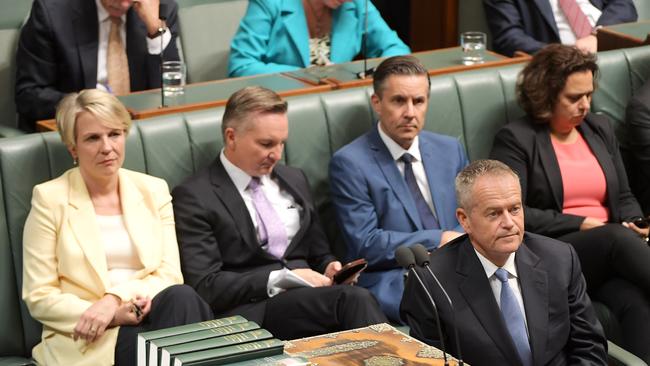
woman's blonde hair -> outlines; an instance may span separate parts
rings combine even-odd
[[[83,112],[88,112],[100,120],[106,126],[111,128],[122,129],[128,135],[132,120],[130,115],[122,103],[113,95],[107,92],[96,89],[87,89],[79,92],[69,94],[63,98],[57,106],[56,117],[56,122],[59,133],[63,142],[69,147],[76,147],[76,122],[79,114]]]

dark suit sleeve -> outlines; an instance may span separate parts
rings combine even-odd
[[[205,207],[206,203],[201,194],[207,195],[213,192],[203,192],[181,184],[172,191],[177,236],[180,248],[181,264],[185,282],[194,288],[211,306],[215,313],[220,313],[239,305],[267,298],[267,282],[271,270],[267,268],[252,268],[247,271],[239,272],[232,272],[223,269],[223,261],[215,232],[223,231],[225,227],[219,220],[218,216],[213,212],[214,208]]]
[[[575,365],[591,364],[598,365],[602,365],[607,364],[606,341],[602,327],[598,321],[586,291],[586,283],[582,273],[579,260],[575,251],[571,245],[565,246],[570,250],[571,260],[571,269],[570,282],[568,290],[568,302],[570,315],[570,333],[566,348],[569,359],[568,364]]]
[[[624,127],[625,141],[623,144],[629,153],[628,175],[630,180],[630,183],[639,202],[642,206],[645,213],[650,212],[650,175],[650,80],[648,80],[641,89],[639,89],[628,105],[626,112],[626,123]]]
[[[533,145],[534,141],[522,141],[507,126],[499,131],[495,137],[490,157],[503,162],[511,168],[519,175],[525,208],[525,225],[527,230],[543,235],[554,237],[571,232],[578,231],[585,217],[566,214],[552,208],[544,209],[533,207],[529,205],[528,189],[529,181],[533,176],[539,179],[545,179],[544,172],[541,166],[535,166],[531,159],[531,155],[528,150],[533,149],[533,146],[524,147],[528,145]],[[532,167],[537,168],[539,174],[535,175]],[[529,184],[547,184],[543,182],[532,182]],[[547,190],[548,195],[553,194]],[[551,196],[545,199],[550,200]]]
[[[405,288],[400,307],[400,313],[401,317],[410,328],[410,335],[419,340],[435,347],[441,349],[441,344],[439,335],[437,331],[437,321],[430,302],[426,300],[428,295],[424,291],[414,276],[409,271],[409,276],[405,283]],[[428,275],[419,269],[417,269],[420,276],[428,282]],[[448,338],[443,328],[444,343],[448,344]],[[442,323],[441,328],[445,327]]]
[[[604,0],[603,4],[602,13],[596,25],[603,25],[601,26],[612,25],[621,23],[634,22],[637,20],[637,12],[632,0]]]
[[[526,33],[521,13],[513,0],[483,0],[486,18],[493,37],[494,49],[508,56],[512,56],[515,51],[523,51],[531,55],[547,44],[537,40]]]
[[[15,98],[18,113],[25,118],[32,121],[50,118],[54,117],[55,107],[64,94],[55,87],[59,84],[58,80],[60,76],[57,64],[57,45],[55,40],[49,13],[41,0],[36,0],[33,4],[30,16],[23,28],[20,35],[16,57],[17,70],[16,75]]]

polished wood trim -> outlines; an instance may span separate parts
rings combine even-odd
[[[443,48],[458,45],[458,12],[459,0],[411,0],[411,18],[410,45],[413,52]]]
[[[612,30],[605,27],[597,31],[598,52],[603,51],[614,50],[624,48],[628,48],[637,47],[650,44],[650,33],[645,39],[645,40]]]

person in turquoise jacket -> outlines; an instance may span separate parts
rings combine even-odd
[[[250,0],[247,11],[232,42],[229,63],[229,73],[230,77],[289,71],[314,65],[324,65],[351,61],[362,49],[366,4],[366,0]],[[367,57],[385,57],[408,54],[410,50],[388,26],[372,3],[368,0],[368,24]]]

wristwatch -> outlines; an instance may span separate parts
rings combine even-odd
[[[167,31],[167,28],[163,27],[159,27],[156,32],[152,34],[147,34],[147,37],[151,39],[154,39],[163,34]]]

